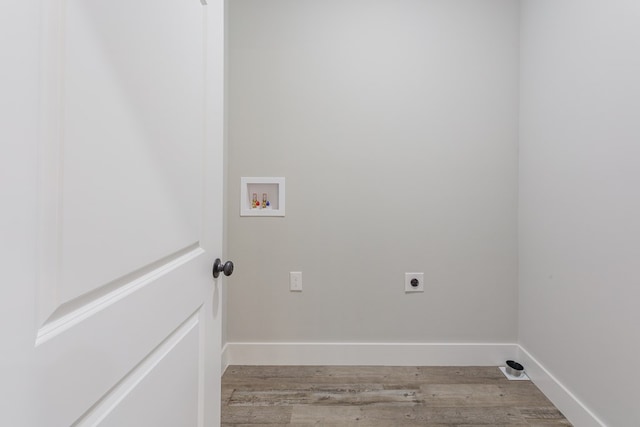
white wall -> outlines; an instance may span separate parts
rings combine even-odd
[[[228,341],[235,342],[515,342],[517,337],[517,136],[518,110],[518,2],[511,0],[326,0],[233,0],[229,6],[229,78],[228,253],[238,269],[228,281]],[[286,176],[286,218],[239,218],[240,176]],[[425,271],[426,293],[404,294],[404,272]],[[289,271],[303,271],[304,292],[290,293],[288,288]]]
[[[638,355],[640,351],[638,328],[640,324],[640,262],[640,24],[640,3],[636,0],[524,0],[522,12],[522,71],[521,94],[519,245],[520,267],[520,344],[603,422],[611,426],[640,426]]]

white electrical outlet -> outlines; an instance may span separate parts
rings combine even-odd
[[[424,273],[405,273],[405,293],[424,292]]]
[[[299,292],[303,291],[302,290],[302,272],[290,272],[290,291]]]

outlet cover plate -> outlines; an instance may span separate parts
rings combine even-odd
[[[290,291],[295,292],[302,292],[302,272],[290,272]]]
[[[424,292],[424,273],[420,272],[416,272],[414,273],[405,273],[405,293],[409,293]],[[413,286],[410,282],[414,279],[418,279],[418,286]]]

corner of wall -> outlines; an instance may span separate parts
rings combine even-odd
[[[532,381],[542,392],[563,414],[572,424],[582,427],[605,427],[604,423],[585,405],[563,384],[558,380],[523,347],[519,344],[518,349],[518,360],[525,368],[526,373]]]

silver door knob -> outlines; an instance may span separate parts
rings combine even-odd
[[[218,278],[220,273],[223,272],[225,276],[229,276],[233,273],[234,269],[234,265],[232,261],[228,261],[223,264],[219,258],[214,261],[212,273],[214,278]]]

